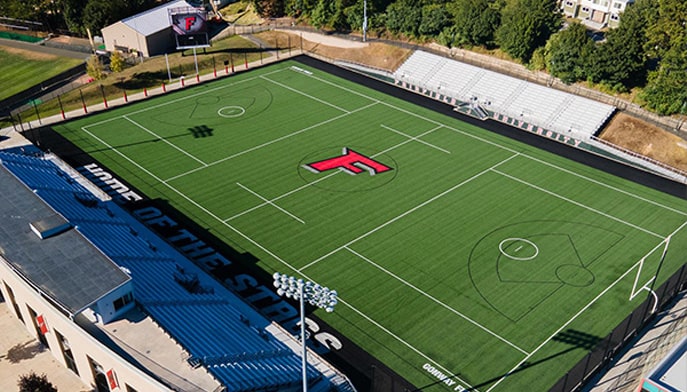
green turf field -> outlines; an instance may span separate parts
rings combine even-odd
[[[630,302],[641,259],[643,267],[635,286],[636,293],[652,278],[667,240],[670,245],[659,281],[673,273],[687,255],[687,207],[686,202],[506,138],[294,62],[284,62],[208,84],[58,126],[56,130],[150,197],[163,199],[231,245],[256,256],[262,269],[302,276],[339,291],[341,301],[333,314],[318,313],[322,318],[424,391],[451,391],[461,386],[483,391],[545,391],[646,297],[646,291]],[[454,377],[441,383],[436,372]]]
[[[83,62],[82,60],[63,58],[59,58],[55,56],[32,58],[23,55],[13,51],[4,50],[0,45],[0,86],[4,86],[0,92],[0,100],[7,98],[54,76],[62,72]]]

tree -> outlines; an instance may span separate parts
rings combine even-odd
[[[650,73],[648,83],[640,95],[641,98],[645,101],[648,108],[662,115],[667,115],[679,113],[687,114],[687,56],[684,48],[680,51],[669,51],[662,59],[659,69]]]
[[[317,2],[316,0],[285,0],[285,11],[287,15],[298,18],[301,17],[305,17],[309,16],[312,10],[314,9]]]
[[[501,15],[496,5],[489,0],[458,0],[448,5],[448,9],[452,13],[458,39],[458,43],[462,45],[472,45],[493,46],[494,36],[496,30],[499,26]]]
[[[96,80],[100,80],[105,77],[104,68],[102,63],[97,55],[91,55],[87,61],[86,65],[87,73],[90,77]]]
[[[422,7],[421,17],[421,21],[418,27],[419,34],[432,37],[438,35],[443,29],[451,24],[451,16],[444,6],[439,4],[432,4]]]
[[[400,0],[388,6],[386,10],[386,26],[389,31],[396,33],[402,33],[414,37],[419,37],[418,28],[422,20],[422,8],[413,3],[412,0]]]
[[[658,61],[658,67],[649,73],[648,82],[640,97],[645,100],[648,108],[664,115],[679,113],[685,114],[687,103],[687,55],[687,4],[682,0],[661,0],[659,4],[655,22],[650,24],[646,30],[647,39],[644,47],[647,53]]]
[[[589,80],[595,83],[603,83],[617,91],[622,91],[634,86],[643,85],[647,72],[647,57],[644,45],[647,39],[647,28],[657,16],[658,12],[652,0],[639,0],[624,12],[621,18],[619,27],[608,31],[606,35],[606,42],[595,46],[594,52],[589,58],[586,71]]]
[[[330,0],[319,0],[316,6],[311,14],[311,22],[316,28],[320,28],[330,24],[329,23],[336,12],[335,2]]]
[[[594,49],[594,44],[587,34],[586,28],[581,23],[573,23],[566,29],[552,35],[548,41],[545,48],[545,59],[546,67],[552,75],[561,79],[564,83],[569,84],[586,78],[585,70],[586,63]]]
[[[126,64],[123,55],[118,50],[114,50],[110,56],[110,67],[111,71],[116,73],[121,71],[124,70]]]
[[[558,30],[562,21],[556,5],[556,0],[509,0],[502,13],[501,25],[496,32],[496,41],[503,51],[512,57],[525,63],[529,61],[535,49],[544,45],[552,33]]]
[[[19,392],[57,392],[57,388],[54,387],[51,382],[47,381],[47,377],[45,374],[41,374],[40,376],[33,372],[26,375],[22,375],[19,379],[18,384],[19,388]]]
[[[256,12],[260,15],[264,17],[279,17],[284,15],[285,8],[285,4],[284,0],[252,0],[251,2]]]

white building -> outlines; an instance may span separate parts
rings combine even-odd
[[[600,29],[606,27],[618,27],[621,15],[628,6],[634,3],[634,0],[560,0],[562,12],[567,16],[587,21],[590,26]]]
[[[117,50],[127,52],[138,52],[144,57],[150,57],[175,50],[176,43],[169,16],[169,9],[178,8],[188,8],[193,7],[184,0],[178,0],[169,2],[144,12],[119,21],[105,27],[101,31],[107,52]]]

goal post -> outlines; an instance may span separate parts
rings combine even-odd
[[[639,261],[636,265],[637,271],[635,275],[629,299],[630,302],[640,293],[645,290],[649,291],[650,294],[655,294],[653,291],[654,286],[662,265],[665,259],[671,239],[671,236],[667,237]],[[645,264],[650,257],[659,250],[661,250],[661,256],[655,264],[657,269],[653,270],[653,261],[648,264],[652,266],[645,269]]]

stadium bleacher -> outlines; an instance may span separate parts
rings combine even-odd
[[[502,115],[532,124],[545,129],[561,133],[573,133],[578,137],[591,137],[599,130],[615,111],[615,107],[536,84],[422,51],[416,51],[393,73],[397,85],[432,96],[436,93],[441,95],[441,100],[457,106],[464,103],[479,107],[492,113],[492,118]]]
[[[96,247],[132,277],[136,301],[151,318],[188,352],[197,365],[202,365],[230,391],[275,390],[299,386],[302,380],[300,356],[263,328],[270,323],[266,319],[258,326],[248,320],[263,319],[257,312],[247,317],[244,313],[247,307],[234,304],[238,299],[225,288],[207,276],[204,272],[149,231],[112,201],[99,199],[52,162],[50,157],[34,154],[0,151],[0,161],[5,167],[63,217]],[[314,366],[308,365],[307,378],[314,384],[324,378]],[[192,289],[183,283],[185,278],[192,279],[199,286]]]

